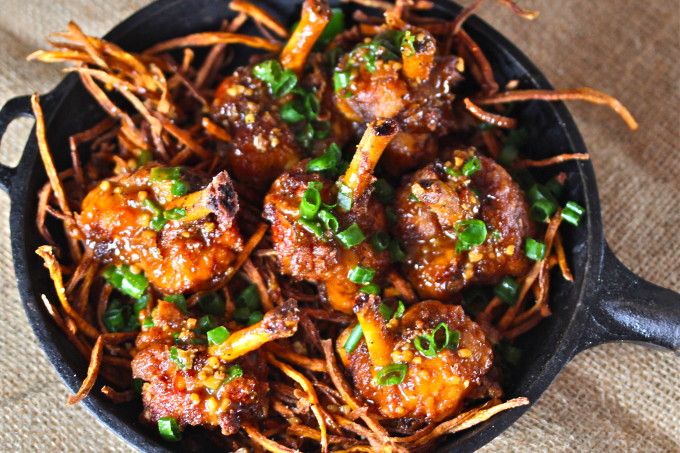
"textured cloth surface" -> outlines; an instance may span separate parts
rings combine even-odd
[[[680,242],[676,230],[680,220],[680,2],[673,0],[611,2],[584,0],[560,2],[526,0],[523,5],[543,12],[535,22],[524,21],[490,1],[480,14],[523,50],[557,87],[589,86],[612,94],[629,107],[641,124],[634,134],[613,113],[603,107],[576,103],[569,104],[592,156],[598,178],[606,236],[621,260],[642,277],[680,292]],[[516,451],[587,452],[624,451],[653,452],[680,452],[680,360],[670,354],[631,345],[615,344],[600,346],[578,355],[561,373],[543,397],[514,426],[482,449],[485,453]],[[83,408],[65,406],[68,393],[35,341],[20,304],[9,250],[8,197],[2,193],[0,197],[0,267],[0,296],[4,306],[0,313],[0,333],[5,345],[0,361],[0,451],[129,451],[133,450],[100,424]],[[34,91],[47,92],[61,77],[57,67],[23,61],[27,54],[44,46],[44,38],[49,32],[63,30],[70,19],[76,20],[88,34],[101,35],[148,1],[144,0],[62,0],[54,3],[37,0],[2,0],[0,19],[0,102]],[[32,121],[16,121],[2,142],[2,163],[16,163]]]

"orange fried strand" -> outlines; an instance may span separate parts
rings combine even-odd
[[[282,445],[270,439],[265,436],[252,424],[248,422],[241,424],[248,436],[263,448],[270,452],[275,453],[300,453],[299,450],[289,448]]]
[[[305,391],[312,410],[318,422],[321,435],[321,441],[322,451],[327,452],[328,450],[328,435],[325,420],[321,410],[319,401],[313,386],[306,377],[289,366],[279,361],[269,352],[267,355],[267,361],[280,370],[290,378],[299,384],[303,391]]]
[[[264,10],[249,2],[242,0],[232,0],[229,4],[229,8],[235,11],[246,14],[251,17],[257,22],[261,23],[282,38],[288,38],[290,34],[286,28],[277,20]]]
[[[578,87],[580,88],[555,90],[542,90],[538,89],[530,90],[522,90],[502,92],[497,94],[476,99],[476,102],[481,105],[488,105],[518,101],[539,100],[549,101],[582,100],[608,106],[616,112],[626,123],[630,129],[635,130],[638,128],[638,124],[632,115],[618,100],[611,96],[587,87]]]
[[[91,355],[90,363],[88,367],[87,375],[80,388],[76,394],[69,397],[67,401],[68,405],[76,404],[86,397],[96,381],[103,357],[104,346],[108,344],[116,344],[134,338],[139,332],[126,332],[122,333],[113,333],[100,335],[94,345]]]
[[[565,251],[562,243],[561,236],[558,231],[555,237],[555,241],[554,242],[559,266],[564,278],[569,281],[573,283],[574,278],[570,270],[569,266],[567,262]]]
[[[574,154],[563,154],[559,155],[549,158],[541,160],[532,160],[528,159],[520,160],[516,161],[514,165],[518,167],[541,167],[553,165],[564,162],[570,160],[589,160],[590,156],[588,154],[580,153],[576,153]]]
[[[259,37],[225,32],[204,32],[173,39],[156,44],[144,52],[145,55],[151,55],[178,48],[200,46],[211,46],[217,44],[242,44],[251,47],[270,51],[277,52],[281,49],[280,45]]]
[[[474,116],[478,119],[485,122],[499,127],[512,129],[516,127],[517,123],[516,119],[488,112],[475,105],[469,98],[465,98],[464,101],[465,108]]]
[[[77,313],[72,307],[66,297],[66,291],[63,285],[62,275],[60,266],[55,257],[53,247],[47,246],[41,246],[35,252],[42,257],[53,281],[57,295],[61,303],[62,307],[69,317],[73,319],[77,326],[84,334],[93,339],[98,338],[100,334],[94,327]]]

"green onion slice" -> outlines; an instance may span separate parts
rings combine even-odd
[[[321,209],[317,215],[319,219],[323,223],[327,230],[329,230],[336,234],[339,228],[339,223],[336,217],[327,210]]]
[[[510,305],[515,305],[519,289],[519,283],[510,276],[505,276],[499,284],[494,287],[494,295],[500,298],[501,300]]]
[[[431,334],[424,334],[426,335],[421,335],[415,338],[413,341],[415,348],[422,354],[427,357],[435,357],[437,353],[436,344]]]
[[[319,190],[312,188],[308,188],[304,193],[299,208],[301,217],[308,219],[311,219],[315,217],[321,205],[321,196]]]
[[[378,231],[371,236],[370,241],[372,247],[375,252],[379,253],[384,251],[388,249],[390,242],[391,238],[386,232],[382,231]]]
[[[163,417],[158,420],[158,426],[159,432],[162,438],[167,441],[176,442],[181,440],[182,436],[180,429],[176,420],[174,417]]]
[[[525,253],[528,258],[537,261],[542,261],[545,257],[546,249],[546,245],[543,243],[535,240],[531,238],[527,238],[525,246]]]
[[[348,337],[343,346],[343,349],[348,353],[352,353],[355,349],[363,337],[363,332],[361,324],[357,323]]]
[[[376,271],[369,267],[360,266],[356,266],[348,272],[348,279],[352,282],[358,284],[366,284],[371,283],[375,275]]]
[[[353,193],[352,189],[344,184],[340,184],[338,193],[337,198],[337,203],[339,207],[345,211],[349,211],[351,209],[353,201]]]
[[[303,106],[301,106],[299,102],[294,100],[285,104],[281,107],[280,114],[281,118],[288,123],[295,123],[304,120],[305,116],[303,112]]]
[[[462,250],[470,250],[472,247],[480,245],[485,241],[487,234],[487,228],[484,222],[478,219],[472,219],[468,220],[462,221],[457,224],[456,230],[459,241],[456,246],[456,251],[459,252],[459,248]]]
[[[392,202],[394,198],[395,191],[393,187],[384,179],[379,179],[372,184],[375,194],[382,204],[388,204]]]
[[[207,332],[207,337],[209,344],[214,345],[218,345],[223,343],[229,338],[230,334],[229,330],[223,326],[219,326]]]
[[[479,159],[475,156],[474,156],[466,162],[462,167],[461,171],[464,176],[470,176],[478,171],[483,167]]]
[[[187,194],[188,190],[188,186],[185,182],[178,179],[174,180],[171,187],[171,194],[177,197],[181,197]]]
[[[298,222],[304,229],[311,233],[320,238],[323,237],[324,231],[322,224],[318,221],[301,218],[296,221]]]
[[[219,294],[212,292],[203,295],[199,297],[198,301],[198,305],[202,312],[210,315],[221,316],[225,314],[226,304],[223,298]]]
[[[341,151],[337,144],[332,143],[322,156],[311,160],[308,164],[306,170],[309,171],[314,171],[335,170],[342,157]]]
[[[179,349],[175,346],[170,347],[170,357],[177,365],[178,369],[185,370],[188,366],[186,358],[181,354]]]
[[[229,368],[228,368],[226,372],[227,376],[223,382],[223,383],[227,383],[237,378],[239,378],[243,376],[243,371],[240,365],[234,365]]]
[[[359,292],[377,295],[379,295],[381,290],[379,286],[378,285],[374,283],[370,283],[365,285],[360,288]]]
[[[186,299],[184,295],[180,294],[173,295],[169,295],[164,297],[164,301],[172,303],[184,314],[188,313],[187,312],[187,308]]]
[[[167,180],[176,180],[181,178],[181,167],[155,167],[150,170],[150,181],[157,182]]]
[[[345,230],[337,234],[336,237],[343,246],[348,249],[361,243],[366,239],[364,234],[361,229],[357,223],[354,223]]]
[[[572,201],[566,203],[564,210],[561,213],[562,219],[566,221],[575,226],[578,226],[581,217],[585,212],[585,208],[576,203]]]
[[[406,376],[408,369],[408,365],[404,363],[393,363],[383,368],[378,372],[377,377],[377,383],[382,386],[387,385],[397,385],[401,384],[404,380]]]

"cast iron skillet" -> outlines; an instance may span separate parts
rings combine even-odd
[[[678,351],[680,347],[680,295],[642,280],[623,266],[610,250],[604,238],[594,172],[590,161],[573,161],[552,170],[568,172],[566,197],[586,207],[586,213],[579,228],[565,228],[565,243],[575,276],[574,284],[555,277],[551,295],[552,316],[518,341],[525,353],[507,389],[507,397],[526,396],[534,403],[571,358],[580,351],[604,342],[629,341]],[[37,191],[47,179],[32,135],[16,168],[0,166],[0,186],[9,192],[11,200],[11,238],[15,269],[20,293],[29,321],[46,354],[68,387],[75,393],[86,374],[86,363],[52,321],[39,300],[43,293],[54,299],[54,291],[47,272],[34,251],[43,242],[35,227]],[[159,41],[199,31],[216,30],[223,19],[232,15],[222,0],[167,0],[154,3],[138,12],[111,31],[105,38],[129,50],[140,51]],[[41,97],[46,116],[47,134],[58,170],[69,167],[68,137],[93,125],[104,115],[73,75],[69,75],[51,92]],[[563,153],[586,153],[579,131],[562,103],[529,102],[516,110],[519,121],[530,130],[530,143],[524,151],[535,159]],[[141,403],[114,405],[96,390],[82,402],[96,417],[124,440],[144,451],[210,450],[211,443],[201,430],[188,430],[182,445],[163,443],[155,431],[138,423]],[[516,77],[525,88],[552,88],[547,80],[521,52],[480,19],[471,18],[465,28],[486,52],[501,83]],[[473,429],[449,437],[438,447],[441,452],[470,452],[487,443],[517,420],[528,407],[502,413]],[[0,139],[12,120],[21,116],[31,116],[29,96],[9,100],[0,111]],[[291,1],[260,1],[259,2],[290,24],[299,10]],[[460,9],[442,0],[436,8],[438,17],[451,17]],[[250,50],[238,48],[243,55]]]

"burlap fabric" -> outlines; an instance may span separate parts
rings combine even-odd
[[[622,261],[641,276],[680,292],[680,243],[676,229],[680,222],[680,51],[680,1],[658,0],[653,2],[572,0],[568,2],[532,1],[521,2],[543,13],[533,24],[513,16],[497,5],[486,5],[481,15],[525,51],[557,87],[589,86],[613,94],[629,107],[640,122],[640,131],[633,133],[610,111],[597,106],[574,103],[570,106],[592,156],[598,179],[608,240]],[[680,452],[680,360],[672,355],[630,345],[603,345],[580,354],[568,365],[540,401],[513,427],[481,450],[485,452],[529,451],[534,452],[609,451]],[[21,307],[12,270],[12,261],[9,249],[8,197],[0,194],[0,256],[2,273],[0,277],[0,334],[5,345],[0,356],[0,451],[132,451],[126,444],[102,426],[81,407],[66,407],[67,391],[36,344]],[[37,0],[2,0],[0,12],[0,101],[35,91],[47,92],[61,77],[56,67],[24,62],[24,56],[44,45],[45,34],[63,29],[70,19],[76,20],[89,34],[100,35],[149,1],[62,0],[54,3]],[[2,144],[2,162],[16,162],[31,121],[13,126]]]

